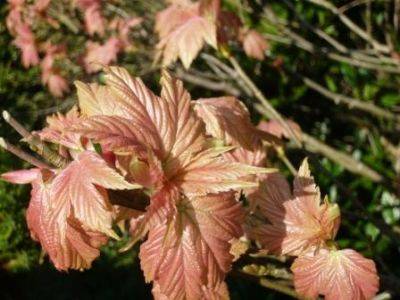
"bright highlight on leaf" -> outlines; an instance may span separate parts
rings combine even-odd
[[[229,271],[233,257],[229,254],[230,246],[230,240],[240,237],[242,233],[241,222],[243,216],[240,204],[236,202],[233,193],[223,193],[194,198],[190,200],[186,198],[179,199],[177,212],[171,215],[170,221],[159,224],[150,231],[148,240],[142,245],[140,255],[142,267],[147,281],[153,280],[158,283],[153,289],[154,295],[163,295],[170,299],[221,299],[218,295],[222,291],[225,295],[224,279],[225,273]]]
[[[376,268],[373,261],[365,258],[354,250],[348,249],[343,250],[336,250],[330,251],[326,250],[322,250],[316,255],[307,255],[297,258],[292,266],[295,286],[298,293],[310,299],[316,299],[319,294],[324,295],[326,300],[334,300],[338,299],[351,300],[372,299],[378,291],[379,285],[379,279],[376,273]]]
[[[217,13],[209,10],[213,8],[205,8],[201,6],[205,1],[194,3],[181,3],[173,4],[164,10],[158,13],[156,17],[156,30],[160,37],[157,47],[163,58],[163,65],[167,66],[179,58],[182,62],[185,68],[188,69],[195,58],[206,43],[215,48],[217,47],[217,33],[215,15]]]
[[[300,168],[297,176],[294,182],[293,194],[288,190],[283,190],[289,187],[284,179],[279,179],[278,175],[268,178],[261,183],[262,199],[259,203],[261,211],[270,223],[263,225],[256,229],[254,233],[258,238],[264,247],[273,253],[280,255],[290,254],[291,255],[299,255],[304,252],[323,246],[326,241],[334,239],[340,222],[340,213],[337,204],[331,204],[325,199],[321,204],[321,199],[319,190],[316,186],[310,173],[306,159]]]

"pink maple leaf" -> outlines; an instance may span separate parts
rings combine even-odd
[[[207,133],[212,136],[225,142],[225,144],[239,146],[248,149],[254,148],[257,131],[251,122],[249,112],[243,103],[234,97],[220,97],[218,98],[200,99],[194,102],[196,112],[203,120],[206,126]]]
[[[55,65],[55,60],[65,55],[65,48],[61,45],[56,45],[46,44],[46,54],[44,58],[41,63],[42,74],[41,78],[43,84],[48,86],[49,90],[54,96],[58,97],[62,97],[65,93],[69,91],[68,81],[61,75],[59,70]]]
[[[229,146],[234,145],[234,149],[223,154],[224,159],[229,162],[237,162],[248,165],[260,167],[264,167],[266,160],[266,150],[262,145],[260,133],[251,122],[249,112],[242,102],[233,97],[220,97],[216,98],[200,99],[194,102],[195,110],[198,115],[205,122],[207,134]],[[250,203],[250,210],[254,210],[256,206],[256,202],[258,198],[258,186],[243,190]],[[247,175],[242,180],[254,182],[260,181],[264,175]]]
[[[242,41],[244,50],[247,56],[259,60],[263,60],[265,57],[265,52],[268,48],[268,44],[266,40],[261,34],[254,30],[248,30],[243,34]]]
[[[337,204],[331,204],[325,199],[322,204],[319,190],[316,186],[312,177],[311,177],[307,161],[305,160],[299,170],[294,182],[293,195],[290,191],[289,186],[281,175],[275,175],[271,177],[267,176],[266,180],[260,183],[261,194],[259,203],[262,214],[268,219],[269,223],[260,226],[253,231],[254,236],[260,241],[264,248],[275,254],[282,255],[288,254],[296,256],[309,250],[324,246],[326,241],[331,240],[335,237],[340,223],[340,213]]]
[[[34,4],[34,7],[37,12],[42,13],[47,9],[50,4],[51,0],[36,0]]]
[[[54,143],[56,143],[71,149],[80,150],[84,149],[80,136],[77,134],[69,132],[67,129],[77,122],[81,118],[75,105],[65,116],[60,113],[47,117],[46,119],[48,126],[41,130],[42,131],[35,132],[42,140]]]
[[[92,73],[97,72],[102,69],[103,66],[109,65],[117,60],[117,55],[122,49],[123,45],[120,39],[114,37],[110,37],[104,44],[100,44],[96,42],[88,41],[86,47],[86,51],[84,59],[84,66],[87,73]]]
[[[79,269],[79,270],[89,268],[92,262],[100,253],[98,249],[101,245],[105,244],[107,240],[106,236],[98,232],[89,230],[80,222],[71,215],[65,219],[54,219],[54,212],[52,208],[52,200],[51,189],[54,173],[50,171],[46,170],[31,169],[11,172],[2,174],[2,178],[8,181],[21,184],[30,183],[32,184],[31,200],[26,215],[27,223],[33,239],[40,242],[42,246],[58,270]]]
[[[106,93],[97,87],[78,83],[79,102],[85,117],[70,129],[116,153],[116,165],[129,180],[143,184],[152,192],[150,203],[145,214],[134,222],[134,240],[142,238],[149,232],[148,241],[143,245],[142,262],[148,280],[154,281],[154,295],[160,298],[164,297],[189,298],[197,296],[226,295],[226,287],[222,280],[232,259],[229,253],[231,238],[241,236],[232,234],[216,238],[212,232],[219,226],[208,219],[222,205],[226,214],[226,224],[218,228],[242,228],[239,219],[228,213],[238,211],[241,207],[232,193],[213,194],[257,186],[255,182],[240,179],[248,175],[262,173],[264,169],[235,162],[228,162],[222,157],[231,147],[214,147],[208,141],[204,124],[194,111],[189,93],[184,89],[181,81],[173,78],[165,71],[161,80],[162,88],[160,97],[153,94],[138,78],[133,78],[122,68],[110,67],[105,69],[106,86],[108,98],[103,97]],[[188,266],[176,270],[174,278],[168,279],[167,272],[177,267],[184,259],[199,263],[201,270]],[[159,238],[166,234],[171,234],[173,241],[170,251],[163,256]],[[188,217],[182,212],[196,204],[206,203]],[[201,257],[194,251],[196,244],[204,250],[204,254],[207,259]],[[153,250],[146,247],[155,247],[158,257],[152,257]],[[161,257],[165,262],[165,268],[161,261],[152,261]],[[113,101],[108,110],[105,101]],[[187,284],[188,273],[193,281]],[[184,230],[179,226],[184,219]],[[163,268],[158,274],[154,268]],[[206,227],[208,223],[213,224],[213,228]]]
[[[89,268],[92,262],[99,254],[98,248],[107,241],[106,235],[116,236],[111,227],[115,211],[109,202],[106,189],[134,189],[140,186],[126,182],[124,178],[107,164],[96,152],[84,151],[74,156],[75,160],[70,163],[63,170],[41,170],[35,169],[5,173],[1,178],[16,183],[33,183],[32,195],[27,214],[27,222],[33,238],[39,241],[50,257],[57,269],[66,270],[70,268],[77,269]]]
[[[17,23],[15,28],[16,36],[14,43],[22,52],[22,63],[25,68],[32,66],[39,65],[39,57],[35,41],[34,35],[30,27],[25,23]]]
[[[90,35],[94,35],[96,33],[103,37],[105,30],[105,23],[104,19],[102,15],[102,0],[77,0],[76,2],[79,8],[83,11],[84,15],[84,20],[86,32]]]
[[[171,5],[156,15],[156,22],[155,29],[160,38],[157,48],[162,56],[164,65],[168,65],[174,62],[179,58],[182,62],[185,68],[189,68],[192,62],[206,43],[215,48],[217,47],[217,40],[216,15],[214,5],[207,6],[202,3],[207,1],[202,1],[194,3],[180,3]]]
[[[326,300],[334,300],[338,299],[345,300],[355,300],[372,299],[378,291],[379,287],[379,280],[374,262],[365,258],[360,254],[355,251],[350,249],[338,250],[328,250],[322,249],[315,256],[311,253],[300,257],[295,260],[291,268],[294,274],[294,284],[297,292],[303,296],[312,299],[316,299],[319,294],[324,295]]]
[[[22,13],[24,2],[24,0],[8,0],[9,6],[9,12],[6,18],[6,25],[9,31],[14,35],[16,34],[16,28],[22,25],[23,23],[22,17]]]
[[[204,298],[208,299],[219,298],[217,294],[227,296],[226,286],[223,282],[225,274],[230,270],[233,257],[229,254],[230,240],[240,237],[242,233],[240,223],[243,217],[240,204],[236,202],[233,192],[211,195],[191,199],[183,198],[177,204],[178,209],[165,221],[156,225],[150,230],[148,239],[141,247],[140,252],[141,264],[147,281],[155,281],[152,294],[159,299],[199,299]]]
[[[107,85],[113,95],[114,106],[112,111],[105,111],[105,115],[95,115],[85,119],[74,127],[75,131],[122,154],[131,151],[145,162],[149,148],[162,164],[166,182],[180,186],[187,194],[205,194],[211,192],[225,191],[242,187],[255,186],[255,184],[238,180],[238,177],[264,171],[262,169],[235,163],[227,163],[220,156],[229,149],[212,149],[208,148],[203,125],[191,108],[190,96],[184,88],[181,81],[174,79],[165,73],[161,82],[163,86],[160,97],[155,95],[138,79],[132,78],[124,69],[112,67],[107,70],[106,79]],[[78,92],[84,97],[80,102],[94,101],[93,92],[86,87],[81,86],[85,91]]]
[[[124,178],[113,169],[109,167],[105,161],[96,153],[90,151],[86,151],[81,153],[64,169],[54,178],[50,191],[52,198],[52,208],[57,218],[64,219],[72,215],[88,228],[92,230],[102,232],[112,236],[114,234],[111,228],[112,224],[112,208],[109,202],[106,189],[128,189],[137,188],[141,186],[131,184],[125,181]]]

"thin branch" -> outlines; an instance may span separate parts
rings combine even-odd
[[[55,151],[53,150],[44,143],[36,136],[32,135],[27,129],[10,115],[8,111],[3,111],[2,115],[5,121],[13,128],[22,136],[24,142],[28,143],[29,147],[55,167],[61,168],[65,167],[69,162],[69,160],[61,156]]]
[[[309,78],[300,74],[294,74],[303,81],[305,85],[321,94],[332,101],[337,104],[345,104],[348,108],[352,109],[356,109],[367,112],[377,117],[381,117],[386,119],[400,121],[400,116],[397,115],[391,112],[377,106],[372,103],[340,94],[332,92],[327,89],[321,85]]]
[[[365,54],[360,50],[355,50],[347,49],[346,55],[337,53],[327,48],[316,47],[315,45],[298,34],[289,29],[287,22],[278,18],[272,10],[267,7],[264,10],[264,16],[271,22],[276,25],[281,32],[289,38],[269,34],[269,38],[277,42],[295,46],[312,54],[318,54],[326,56],[326,57],[335,61],[347,63],[347,64],[368,69],[390,73],[400,74],[399,62],[391,57],[381,56],[377,57]],[[384,65],[389,64],[391,65]]]
[[[33,156],[20,149],[7,141],[4,138],[0,137],[0,148],[2,148],[7,151],[13,154],[23,160],[31,164],[32,165],[42,169],[45,168],[49,169],[52,167],[47,164],[39,160]]]
[[[239,96],[240,95],[240,91],[231,85],[225,82],[218,82],[202,77],[198,76],[200,75],[195,75],[183,70],[182,68],[178,67],[175,72],[176,77],[177,77],[187,82],[212,90],[217,91],[221,91],[228,94],[235,96]]]
[[[351,172],[368,178],[375,182],[379,182],[383,180],[383,177],[378,173],[360,161],[355,160],[352,156],[345,153],[337,150],[325,144],[311,136],[305,133],[302,133],[302,139],[304,143],[306,150],[314,153],[318,153],[323,155],[329,159],[337,163],[346,169]]]
[[[275,109],[270,103],[264,95],[258,88],[250,78],[241,67],[237,60],[232,56],[228,57],[230,62],[236,71],[243,80],[254,95],[260,102],[264,107],[266,116],[269,118],[278,120],[281,124],[287,131],[290,135],[293,141],[301,148],[301,143],[299,139],[296,134],[279,113]]]
[[[361,175],[370,179],[375,182],[379,182],[383,180],[383,177],[375,171],[367,166],[363,163],[354,159],[351,155],[345,153],[335,149],[333,147],[329,146],[309,135],[303,132],[302,131],[301,138],[303,143],[306,150],[314,153],[318,153],[323,155],[334,162],[340,165],[344,168],[353,173]],[[267,116],[267,112],[265,108],[260,105],[257,105],[256,108],[259,112]]]
[[[230,67],[217,58],[211,55],[202,52],[201,57],[214,72],[214,73],[222,79],[226,80],[226,79],[230,78],[236,81],[237,85],[248,95],[252,95],[252,93],[247,86],[240,77],[235,70]]]
[[[278,158],[284,163],[294,177],[297,173],[297,172],[295,168],[291,162],[286,155],[286,154],[283,147],[281,146],[276,146],[274,147],[278,155]]]
[[[354,0],[354,1],[347,3],[337,9],[342,13],[344,13],[348,10],[354,8],[358,6],[367,4],[369,2],[373,2],[370,0]],[[390,1],[392,0],[373,0],[376,2],[381,2]]]
[[[2,116],[5,121],[12,127],[24,138],[28,138],[32,135],[31,134],[28,130],[12,117],[8,111],[4,110],[2,113]]]
[[[254,276],[253,276],[240,270],[241,271],[233,271],[231,274],[235,276],[249,280],[255,282],[264,287],[284,294],[292,297],[296,299],[302,299],[289,284],[289,282],[288,281],[280,280],[272,280],[264,278],[265,277],[261,278]]]
[[[314,4],[324,8],[330,11],[338,17],[342,22],[345,25],[352,31],[367,42],[371,44],[377,51],[384,53],[390,53],[390,49],[388,46],[381,43],[376,40],[364,30],[361,28],[345,15],[335,6],[332,3],[325,0],[305,0]]]
[[[398,34],[399,30],[400,22],[400,0],[394,0],[394,5],[393,20],[395,32]]]
[[[291,2],[287,0],[283,0],[283,1],[291,10],[296,16],[299,20],[303,26],[321,38],[327,42],[334,48],[340,52],[344,53],[348,52],[348,51],[347,47],[338,41],[327,34],[322,30],[313,26],[310,24],[302,17],[298,14],[294,6]]]

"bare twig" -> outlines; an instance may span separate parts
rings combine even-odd
[[[300,77],[306,86],[316,91],[327,98],[333,101],[337,104],[344,104],[351,109],[356,109],[367,112],[375,116],[384,118],[386,119],[400,121],[400,116],[397,115],[391,112],[377,106],[372,103],[340,94],[332,92],[327,89],[321,85],[309,78],[305,76],[299,75],[301,74],[296,74],[296,76]]]
[[[296,175],[297,173],[296,169],[295,168],[291,162],[286,155],[286,154],[282,146],[276,146],[274,147],[278,155],[278,158],[284,163],[291,173],[292,175]]]
[[[325,0],[305,0],[314,4],[324,8],[330,11],[338,17],[342,22],[345,25],[352,31],[367,42],[371,44],[373,48],[380,52],[385,53],[389,53],[390,49],[388,46],[381,43],[376,40],[364,30],[361,28],[345,15],[335,6],[332,3]]]
[[[378,57],[365,54],[365,53],[360,50],[356,50],[346,49],[346,53],[338,53],[327,48],[316,47],[315,45],[301,36],[291,30],[288,26],[287,22],[277,17],[273,11],[269,8],[265,6],[264,13],[265,17],[271,22],[278,27],[278,28],[286,37],[279,36],[270,34],[268,37],[277,42],[295,46],[312,54],[316,54],[323,55],[335,61],[347,63],[347,64],[368,69],[396,74],[400,74],[399,62],[391,57],[379,55]],[[341,50],[345,50],[342,47]],[[330,41],[332,44],[332,39]],[[335,42],[340,43],[335,40]]]
[[[12,127],[24,138],[26,138],[30,137],[31,133],[24,127],[12,117],[8,111],[4,110],[2,113],[2,116],[5,121]]]
[[[354,0],[354,1],[347,3],[337,9],[342,13],[344,13],[348,10],[356,7],[362,5],[364,5],[371,1],[371,2],[374,1],[379,2],[390,1],[392,0]]]
[[[301,143],[299,139],[296,134],[279,113],[274,108],[263,94],[253,82],[241,67],[237,60],[231,55],[228,59],[236,71],[240,76],[254,95],[260,102],[264,107],[266,116],[269,118],[278,120],[285,129],[290,135],[293,140],[297,146],[301,147]]]
[[[50,169],[52,167],[47,164],[41,161],[29,154],[10,143],[5,140],[4,138],[0,137],[0,147],[7,151],[8,151],[23,160],[29,163],[34,166],[38,167],[39,168],[46,168]]]
[[[353,173],[361,175],[370,179],[375,182],[379,182],[383,180],[383,177],[375,171],[367,166],[361,162],[356,160],[351,156],[347,154],[337,150],[329,146],[309,135],[303,132],[302,131],[301,138],[303,143],[306,150],[313,153],[317,153],[321,154],[340,165],[344,168]],[[260,106],[256,106],[256,108],[261,114],[267,115],[267,112],[264,107]]]
[[[313,26],[310,24],[303,18],[297,13],[295,8],[291,1],[285,0],[283,0],[288,7],[294,12],[296,16],[304,27],[311,31],[318,36],[323,39],[340,52],[344,53],[348,52],[348,50],[346,46],[339,42],[338,41],[327,34],[322,30]]]
[[[383,177],[375,171],[370,168],[363,163],[354,159],[353,157],[343,152],[341,152],[323,143],[311,136],[305,133],[302,133],[302,139],[304,143],[306,150],[314,153],[318,153],[323,155],[329,159],[337,163],[346,169],[351,172],[368,178],[375,182],[379,182],[383,180]]]
[[[195,75],[183,70],[182,68],[178,67],[177,66],[175,73],[176,76],[181,79],[187,82],[212,90],[217,91],[221,91],[228,94],[235,96],[239,96],[240,95],[240,91],[231,85],[226,82],[220,81],[222,82],[218,82],[202,77],[198,76],[200,75]]]
[[[69,162],[69,160],[61,156],[55,151],[50,148],[36,136],[33,135],[26,129],[6,111],[3,111],[2,115],[5,121],[13,128],[23,137],[23,141],[27,143],[33,151],[37,153],[51,164],[56,167],[61,168],[65,167]]]
[[[393,23],[396,34],[397,33],[399,32],[400,21],[399,16],[400,18],[400,0],[394,0],[394,6],[393,19]]]
[[[254,276],[253,276],[242,271],[233,271],[232,274],[233,275],[253,281],[266,288],[271,289],[292,297],[296,299],[302,299],[295,291],[290,285],[290,282],[282,280],[272,280],[264,278],[265,277],[261,278]]]
[[[211,55],[204,53],[200,56],[214,72],[216,75],[225,80],[230,78],[231,79],[235,80],[235,81],[240,88],[248,95],[252,96],[252,92],[251,91],[243,81],[236,71],[223,62],[217,58]]]

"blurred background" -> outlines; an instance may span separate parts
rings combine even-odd
[[[228,44],[229,50],[261,91],[281,114],[301,126],[303,145],[300,149],[290,140],[285,147],[283,160],[279,153],[272,153],[268,160],[290,177],[286,158],[297,168],[305,156],[309,156],[311,168],[322,193],[340,205],[343,218],[338,238],[339,246],[353,248],[376,262],[381,278],[381,291],[395,299],[400,297],[400,223],[400,143],[400,0],[267,0],[224,0],[221,7],[236,14],[244,28],[256,30],[264,38],[263,57],[256,59],[247,53],[236,43]],[[2,1],[0,5],[0,108],[7,110],[30,130],[41,129],[48,114],[67,111],[77,102],[73,80],[102,80],[102,73],[87,64],[88,56],[108,64],[117,64],[125,67],[157,91],[160,65],[154,60],[157,37],[154,30],[154,15],[165,7],[164,1],[147,0],[75,1],[62,0],[40,1],[26,1],[25,5],[37,5],[34,14],[30,16],[30,31],[20,32],[13,27],[11,12],[22,8],[18,1]],[[38,245],[30,239],[24,216],[29,199],[29,186],[14,186],[0,180],[0,299],[129,299],[150,299],[150,286],[145,284],[136,258],[137,248],[123,254],[118,253],[119,244],[115,242],[105,247],[92,269],[86,272],[59,273],[44,258]],[[231,94],[240,98],[247,106],[255,123],[265,118],[256,96],[242,81],[222,55],[210,47],[205,47],[187,71],[179,62],[171,66],[172,73],[183,80],[194,98]],[[282,295],[234,276],[227,276],[232,299],[285,299]],[[0,173],[25,167],[25,163],[0,149]],[[38,49],[39,61],[20,55],[33,36]],[[5,122],[0,122],[0,135],[16,144],[20,138]],[[95,2],[103,21],[90,29],[90,23],[100,21],[85,14],[85,9]]]

